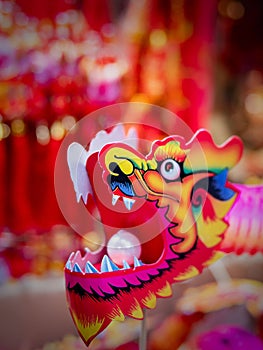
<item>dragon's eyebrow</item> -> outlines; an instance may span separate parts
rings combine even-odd
[[[180,142],[172,140],[168,142],[164,145],[159,146],[154,152],[154,156],[157,162],[163,161],[164,160],[168,158],[171,158],[179,162],[183,162],[185,159],[189,150],[185,150],[181,148],[180,143]]]

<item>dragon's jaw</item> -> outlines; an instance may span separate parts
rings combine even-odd
[[[179,259],[179,255],[177,255],[169,249],[169,245],[178,241],[176,238],[171,237],[171,242],[168,243],[163,241],[163,237],[167,236],[169,227],[167,227],[157,238],[156,244],[152,244],[152,247],[157,247],[158,254],[161,253],[156,262],[145,263],[135,257],[133,266],[126,263],[122,266],[118,266],[105,254],[100,262],[92,264],[89,257],[94,258],[88,250],[83,257],[79,252],[72,253],[66,265],[65,272],[67,295],[67,299],[70,306],[71,313],[75,324],[86,345],[89,345],[93,338],[110,324],[113,320],[124,321],[125,317],[131,317],[137,319],[141,319],[144,317],[143,308],[153,309],[156,305],[156,299],[160,297],[170,297],[172,293],[171,285],[173,281],[172,275],[169,271],[173,269],[173,260]],[[98,254],[99,261],[103,251],[102,249]],[[160,250],[160,239],[162,239],[162,245]]]

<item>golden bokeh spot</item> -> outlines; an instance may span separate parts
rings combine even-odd
[[[164,30],[160,29],[156,29],[152,31],[150,35],[150,43],[152,47],[156,48],[160,48],[166,45],[167,41],[167,36]]]
[[[50,140],[50,136],[49,129],[47,125],[41,124],[36,127],[36,134],[37,140],[40,144],[45,145],[47,145],[48,144]]]
[[[6,138],[10,135],[10,129],[8,125],[4,123],[0,123],[0,140]]]
[[[25,124],[23,120],[21,119],[15,119],[17,120],[13,120],[11,124],[11,128],[12,132],[15,136],[21,136],[25,134]]]
[[[53,139],[58,141],[62,139],[63,138],[65,134],[65,130],[61,122],[62,121],[55,121],[52,125],[50,130],[51,136]]]

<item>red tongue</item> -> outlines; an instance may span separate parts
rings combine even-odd
[[[141,259],[143,263],[148,264],[150,264],[156,262],[160,257],[162,253],[164,248],[163,239],[161,234],[158,235],[152,239],[143,243],[141,247],[142,251],[140,259]]]

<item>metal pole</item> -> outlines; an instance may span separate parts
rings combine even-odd
[[[139,341],[139,350],[146,350],[147,342],[147,334],[146,317],[146,312],[147,311],[143,310],[143,314],[144,316],[141,322],[141,327]]]

